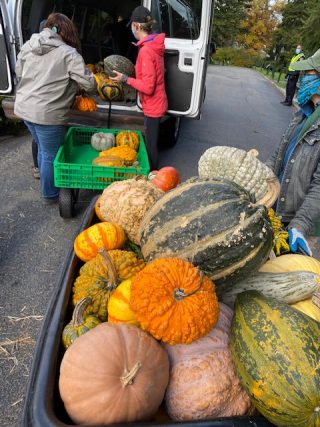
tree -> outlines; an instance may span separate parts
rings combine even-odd
[[[320,4],[319,0],[314,0],[310,2],[309,16],[302,28],[302,41],[305,51],[308,55],[308,56],[312,54],[320,48]]]
[[[272,43],[272,34],[278,24],[279,20],[278,14],[283,2],[279,1],[270,6],[268,1],[264,0],[253,0],[250,8],[248,9],[246,19],[243,20],[240,25],[241,31],[238,37],[239,43],[245,47],[250,48],[258,52],[267,50]]]
[[[216,0],[215,5],[213,24],[212,40],[215,42],[218,47],[227,46],[231,46],[235,43],[240,29],[240,25],[241,21],[245,18],[246,14],[246,9],[250,4],[252,0]]]

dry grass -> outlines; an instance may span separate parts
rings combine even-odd
[[[34,340],[29,336],[24,336],[14,339],[7,338],[3,341],[0,341],[0,360],[4,360],[9,362],[12,364],[11,368],[10,373],[19,365],[19,361],[15,354],[19,353],[19,352],[22,345],[29,345],[34,343]]]

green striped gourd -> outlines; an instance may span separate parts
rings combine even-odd
[[[220,301],[232,307],[238,294],[247,290],[255,290],[260,292],[267,297],[272,297],[289,304],[292,304],[308,298],[319,289],[320,280],[320,276],[312,272],[305,271],[293,271],[295,272],[279,273],[274,273],[258,272],[233,285],[223,285],[217,288],[217,293]]]
[[[255,206],[250,194],[243,188],[233,182],[220,179],[205,179],[193,178],[167,193],[150,208],[143,220],[140,230],[140,242],[143,255],[148,261],[156,258],[179,257],[190,261],[197,266],[218,285],[226,282],[240,280],[258,269],[266,260],[270,252],[272,244],[273,232],[264,206]]]
[[[247,291],[238,295],[235,305],[235,309],[231,332],[231,350],[234,363],[242,385],[246,389],[258,411],[271,422],[280,427],[320,427],[320,324],[304,314],[299,312],[285,303],[264,296],[256,291]]]

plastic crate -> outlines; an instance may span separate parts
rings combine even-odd
[[[71,127],[68,131],[65,137],[64,143],[59,149],[54,161],[54,181],[56,187],[65,188],[90,189],[97,190],[104,189],[113,182],[132,178],[138,175],[148,175],[150,169],[147,151],[141,131],[135,131],[139,137],[139,147],[137,159],[139,165],[136,167],[108,167],[92,165],[92,160],[98,156],[99,152],[91,147],[91,138],[94,133],[99,132],[117,134],[123,130],[113,129],[90,128],[80,127]]]

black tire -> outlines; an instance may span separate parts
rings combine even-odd
[[[160,151],[174,147],[178,140],[182,117],[170,117],[162,123],[160,125],[159,139],[158,148]]]
[[[67,188],[61,188],[59,192],[59,212],[61,217],[64,218],[71,218],[75,216],[75,202],[76,204],[78,190],[71,189]]]

